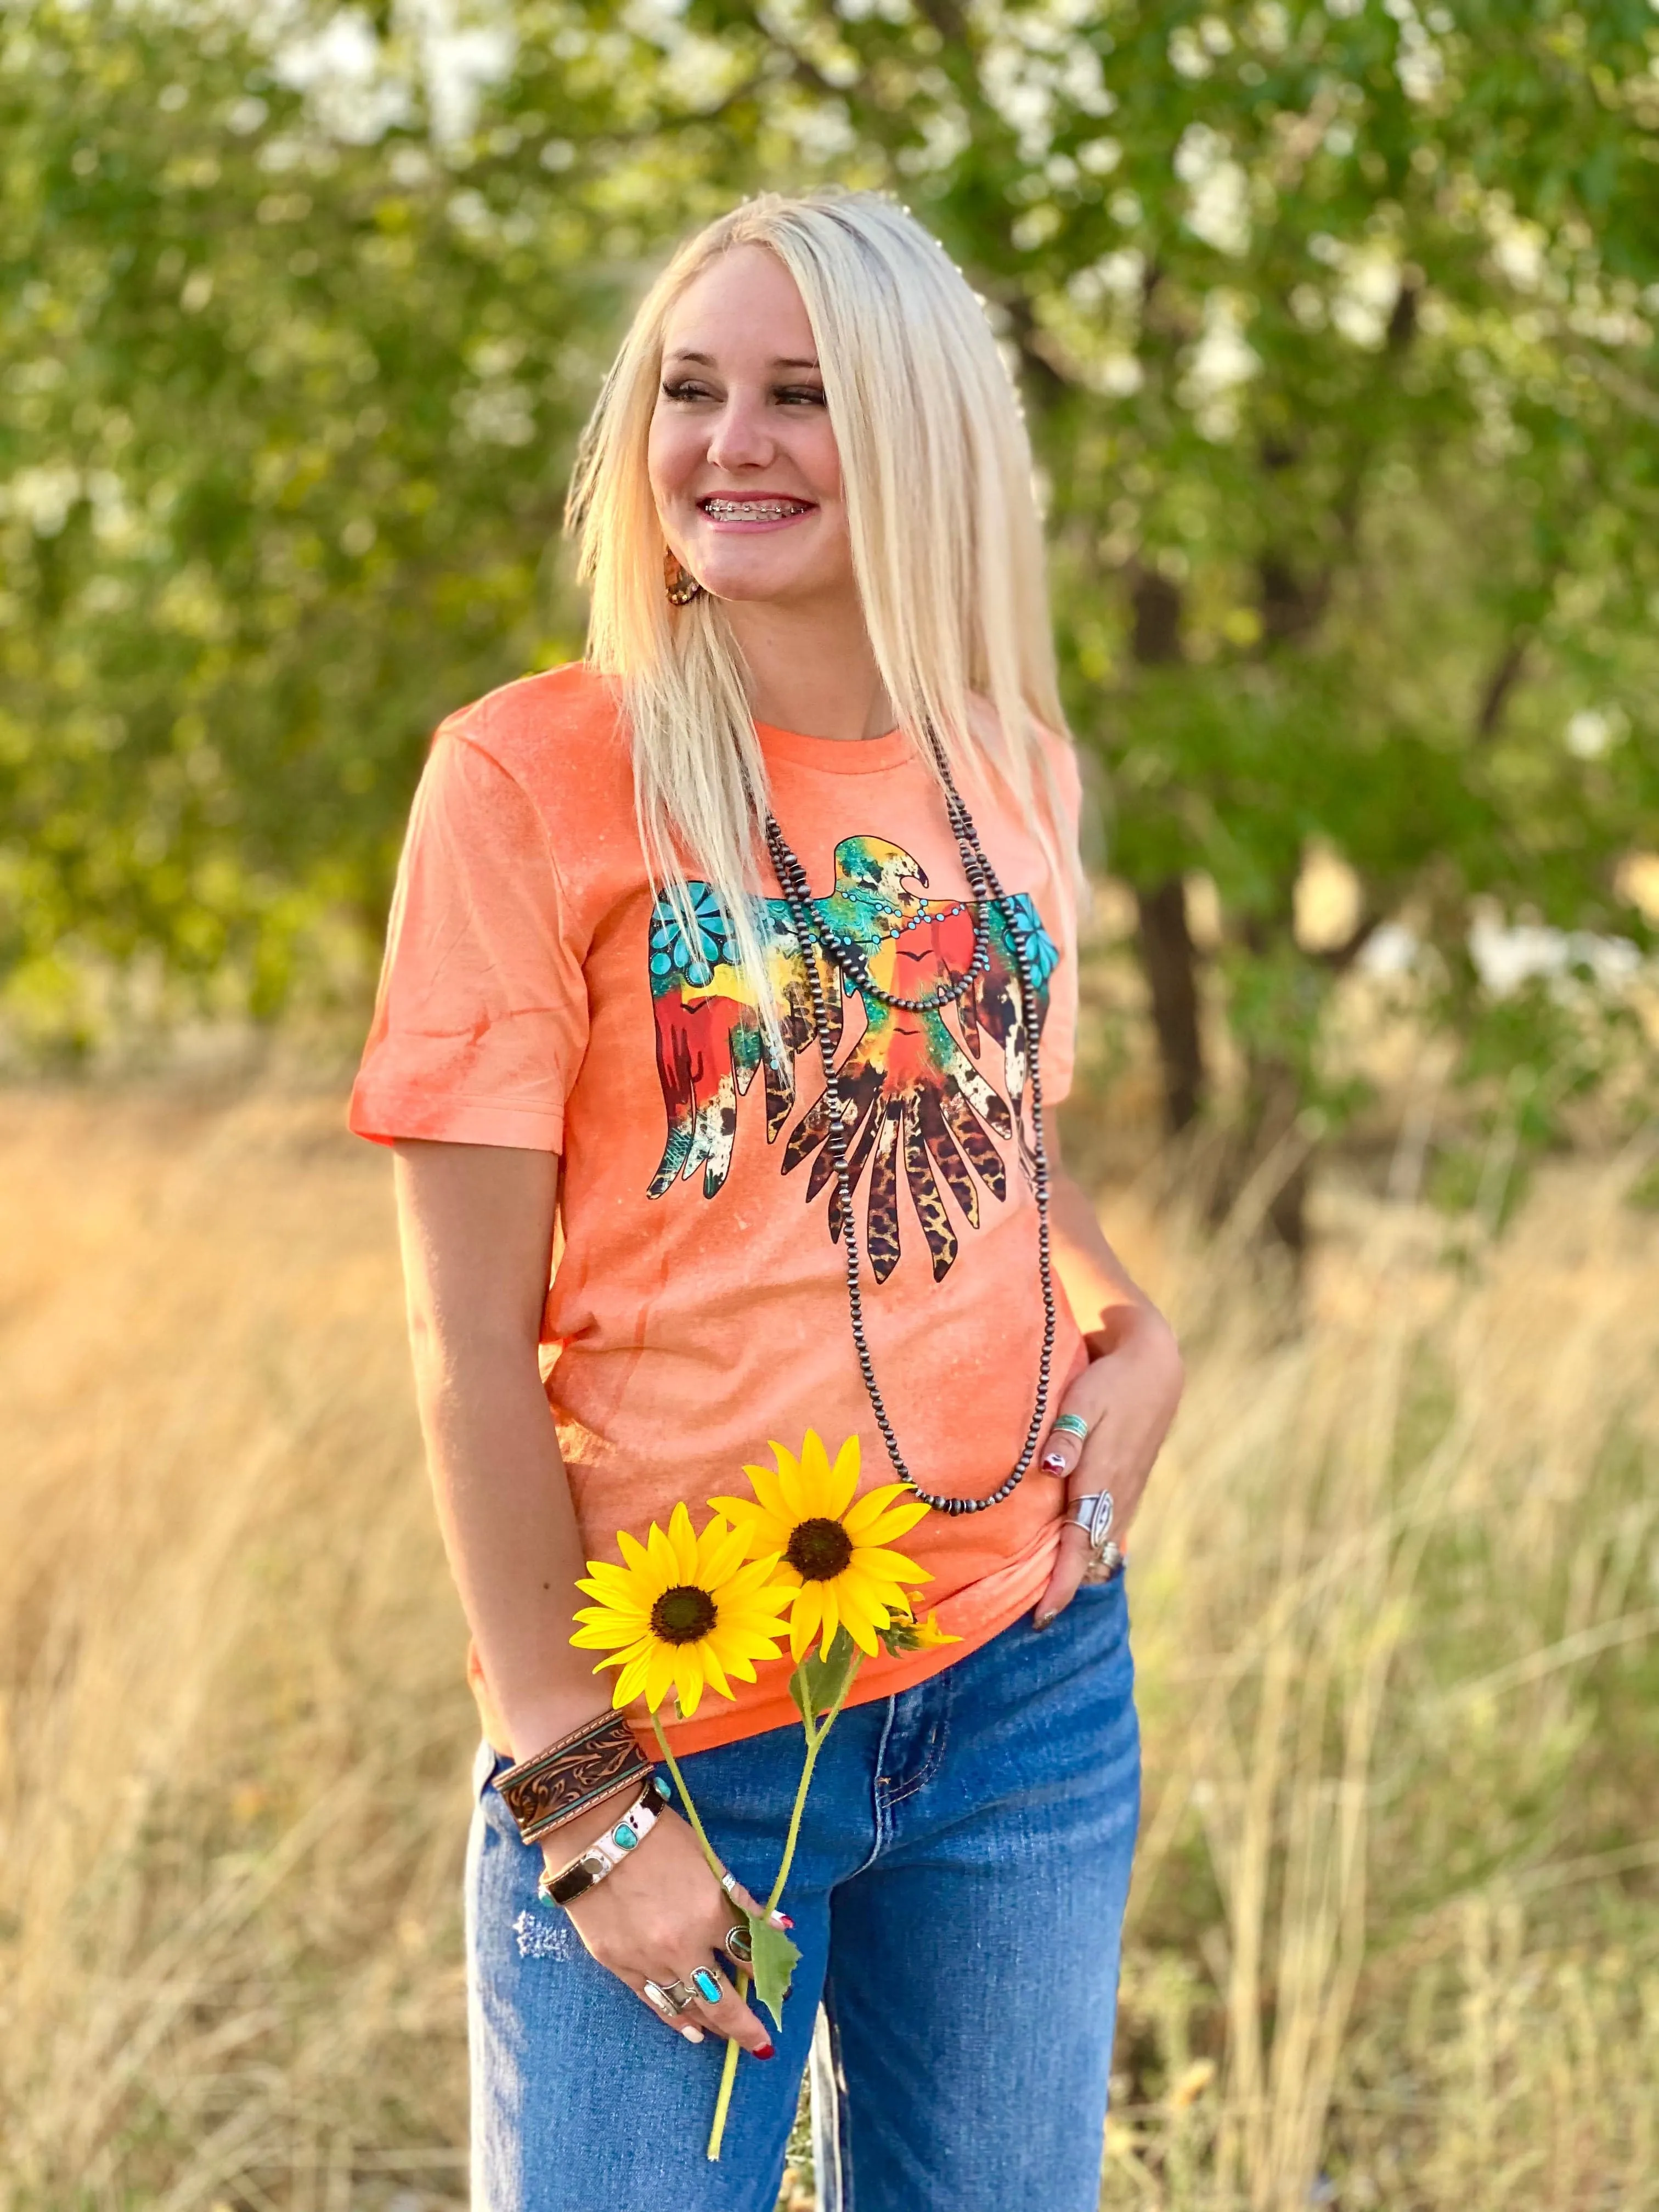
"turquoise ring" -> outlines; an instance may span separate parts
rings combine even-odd
[[[714,1974],[707,1968],[699,1967],[691,1974],[690,1980],[698,1995],[705,2002],[712,2005],[719,2002],[722,1994],[719,1982]]]
[[[1073,1435],[1081,1443],[1086,1441],[1091,1431],[1091,1425],[1084,1416],[1070,1412],[1065,1412],[1057,1416],[1052,1425],[1053,1432]]]

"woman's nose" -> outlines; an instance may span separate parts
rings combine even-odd
[[[765,465],[773,459],[776,447],[764,417],[763,404],[734,396],[729,398],[711,428],[708,451],[708,464],[718,468],[733,470]]]

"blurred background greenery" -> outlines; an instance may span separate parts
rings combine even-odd
[[[1182,1330],[1191,1386],[1137,1535],[1133,1604],[1149,1767],[1102,2203],[1185,2212],[1659,2209],[1659,0],[398,0],[337,9],[306,0],[5,0],[0,6],[0,2207],[32,2212],[461,2212],[467,2168],[458,1880],[472,1711],[459,1674],[465,1635],[419,1475],[385,1161],[343,1136],[339,1085],[361,1038],[406,809],[431,727],[484,688],[579,652],[583,619],[558,527],[572,447],[633,300],[676,238],[747,191],[830,180],[892,190],[937,231],[985,298],[1024,396],[1050,520],[1063,679],[1090,774],[1097,904],[1067,1142],[1119,1246]],[[185,1066],[185,1085],[81,1081]]]
[[[572,444],[633,298],[672,240],[746,191],[832,180],[892,190],[936,229],[984,296],[1022,386],[1051,519],[1065,691],[1097,780],[1097,866],[1110,868],[1168,1128],[1225,1121],[1208,1166],[1218,1211],[1270,1159],[1269,1224],[1301,1247],[1307,1153],[1368,1095],[1331,1010],[1354,972],[1397,982],[1518,1154],[1559,1139],[1572,1100],[1612,1079],[1626,1112],[1651,1069],[1632,980],[1659,925],[1659,15],[1648,0],[1188,5],[1165,0],[778,0],[760,8],[710,0],[410,0],[345,9],[13,0],[0,16],[0,1010],[13,1059],[85,1057],[187,1010],[227,1018],[362,1004],[422,746],[441,714],[487,686],[579,651],[582,621],[557,531]]]

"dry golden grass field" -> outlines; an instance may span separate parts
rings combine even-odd
[[[1103,1193],[1107,1224],[1184,1331],[1190,1390],[1137,1540],[1133,1589],[1149,1776],[1102,2201],[1113,2207],[1635,2212],[1659,2203],[1659,1230],[1628,1195],[1650,1152],[1553,1166],[1496,1243],[1332,1165],[1316,1205],[1320,1243],[1296,1326],[1228,1244],[1206,1246],[1132,1185]],[[337,1097],[155,1091],[0,1093],[0,1395],[5,1427],[0,1537],[0,2203],[36,2212],[436,2212],[466,2197],[459,1881],[473,1723],[460,1673],[463,1632],[429,1513],[406,1367],[386,1160],[343,1134]]]

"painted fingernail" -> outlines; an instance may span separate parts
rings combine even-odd
[[[1039,1631],[1046,1629],[1058,1615],[1054,1610],[1037,1614],[1034,1621],[1034,1627]]]
[[[775,2045],[769,2041],[763,2045],[755,2047],[751,2055],[759,2059],[765,2060],[772,2058],[775,2054]]]
[[[1044,1454],[1040,1463],[1045,1471],[1055,1473],[1065,1473],[1066,1462],[1061,1454],[1051,1451]]]
[[[792,1929],[794,1924],[791,1917],[781,1911],[774,1911],[770,1917],[772,1923],[785,1929]]]
[[[701,2044],[705,2039],[704,2031],[696,2027],[688,2026],[681,2027],[680,2032],[686,2041],[695,2044]]]
[[[695,1988],[705,2002],[713,2004],[720,2001],[721,1994],[720,1985],[714,1976],[709,1970],[700,1967],[694,1971],[691,1978]]]

